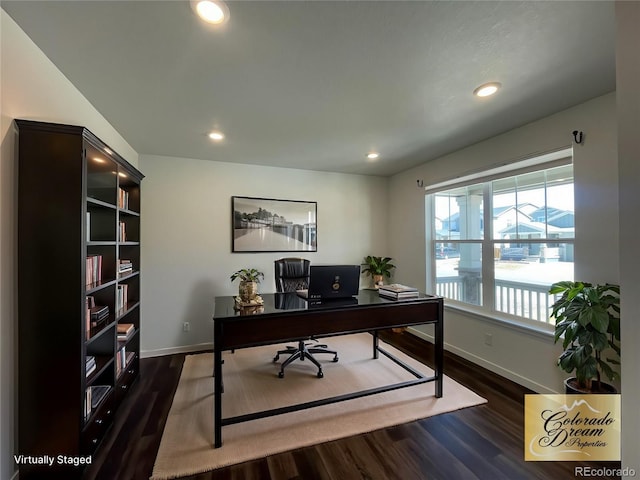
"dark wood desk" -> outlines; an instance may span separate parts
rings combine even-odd
[[[415,299],[396,301],[380,298],[376,290],[361,290],[358,296],[346,301],[333,300],[313,307],[294,293],[263,294],[264,306],[253,310],[239,311],[234,310],[234,297],[215,297],[214,330],[214,447],[222,446],[222,427],[233,424],[370,395],[427,382],[435,381],[435,397],[442,397],[443,375],[443,301],[441,297],[423,295]],[[222,419],[223,368],[222,351],[298,340],[314,336],[315,338],[355,333],[371,332],[373,339],[373,358],[377,358],[380,352],[416,376],[414,380],[345,395],[321,399],[311,402]],[[434,377],[425,377],[378,346],[377,330],[416,325],[420,324],[435,324],[435,334]],[[274,381],[286,381],[274,376]]]

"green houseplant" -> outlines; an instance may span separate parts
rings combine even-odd
[[[612,381],[619,378],[619,374],[614,368],[621,363],[617,359],[603,356],[603,351],[611,349],[620,357],[620,286],[611,284],[595,285],[584,282],[562,281],[553,284],[549,290],[550,294],[561,295],[552,306],[551,316],[555,318],[555,343],[562,339],[564,351],[557,360],[558,366],[568,373],[575,373],[575,378],[570,378],[565,381],[568,393],[616,393],[616,388],[601,381],[603,376]]]
[[[238,278],[240,279],[239,290],[239,296],[242,302],[249,303],[257,296],[258,290],[257,285],[265,275],[255,268],[248,269],[241,269],[232,274],[230,278],[232,282]]]
[[[390,278],[391,274],[391,270],[396,267],[391,262],[392,258],[388,257],[365,256],[363,265],[365,265],[363,272],[373,277],[374,286],[377,287],[383,283],[384,277]]]

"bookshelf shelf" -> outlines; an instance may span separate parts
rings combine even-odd
[[[140,323],[140,206],[142,174],[84,127],[20,120],[16,120],[18,131],[18,312],[18,385],[19,407],[17,452],[35,457],[95,455],[106,433],[117,417],[119,407],[139,375]],[[82,477],[83,470],[72,465],[43,466],[35,464],[20,466],[20,479],[37,479],[46,476],[69,479]],[[120,324],[134,325],[125,342],[118,340]]]

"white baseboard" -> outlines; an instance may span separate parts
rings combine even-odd
[[[537,393],[551,394],[562,393],[555,391],[528,378],[522,376],[484,359],[474,354],[461,349],[453,345],[445,343],[445,350],[455,354],[488,370],[512,381],[520,385],[530,389]],[[414,328],[409,327],[408,331],[412,334],[424,340],[434,343],[434,339],[432,335],[427,334]]]
[[[183,353],[190,353],[204,351],[209,350],[213,350],[213,343],[211,342],[199,344],[167,348],[152,350],[140,351],[140,358],[146,358],[176,354]]]

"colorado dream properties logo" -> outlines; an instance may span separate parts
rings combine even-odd
[[[620,394],[602,395],[553,395],[533,394],[525,396],[525,461],[620,461]]]

